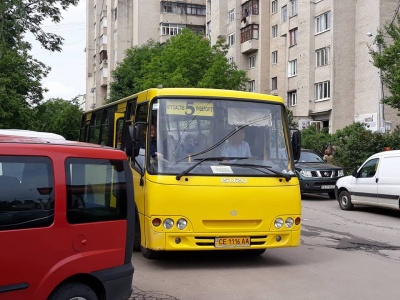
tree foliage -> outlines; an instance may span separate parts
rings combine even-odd
[[[303,130],[302,131],[302,147],[306,149],[310,149],[315,151],[322,156],[324,152],[327,148],[332,146],[333,142],[333,137],[329,134],[327,130],[318,130],[316,126],[312,125],[307,128]]]
[[[173,37],[163,45],[150,41],[146,44],[142,46],[129,49],[125,58],[112,74],[114,81],[111,85],[110,103],[119,99],[149,88],[153,88],[161,85],[164,87],[193,87],[227,89],[244,90],[247,79],[244,71],[238,70],[236,66],[229,64],[225,56],[226,52],[226,47],[224,40],[219,40],[212,48],[208,40],[188,29],[184,29],[181,33]]]
[[[384,84],[390,92],[390,95],[385,95],[382,102],[398,110],[398,115],[400,115],[400,37],[400,14],[397,18],[397,23],[394,19],[390,24],[385,25],[383,30],[379,30],[374,42],[378,46],[378,50],[374,50],[371,46],[369,49],[373,60],[374,67],[375,66],[381,70],[381,77]]]
[[[315,126],[310,126],[309,128],[302,130],[302,147],[314,150],[322,155],[322,151],[329,147],[333,150],[335,164],[342,167],[347,175],[350,173],[359,166],[370,156],[375,153],[383,151],[388,147],[393,150],[396,149],[400,149],[400,130],[395,130],[391,133],[383,134],[379,132],[373,132],[367,129],[365,124],[355,122],[331,135],[325,131],[318,131]]]
[[[34,108],[43,99],[43,95],[46,90],[42,87],[41,80],[46,77],[50,69],[40,62],[32,57],[29,53],[31,46],[28,42],[24,41],[25,34],[29,32],[32,33],[45,49],[53,51],[61,51],[62,42],[63,38],[55,34],[44,31],[41,25],[46,17],[56,23],[61,20],[61,11],[66,9],[71,5],[76,5],[79,0],[51,0],[47,1],[27,0],[1,0],[0,5],[0,114],[0,128],[32,129],[35,123],[35,113]]]
[[[30,31],[45,49],[53,51],[61,51],[61,49],[63,38],[56,34],[44,31],[41,26],[43,21],[48,18],[54,23],[58,23],[61,19],[62,10],[66,10],[71,5],[76,6],[80,0],[50,0],[46,1],[30,0],[2,0],[0,3],[0,12],[1,16],[0,27],[0,50],[11,46],[16,47],[23,40],[24,34]]]
[[[112,76],[114,81],[110,86],[110,102],[117,100],[138,92],[141,90],[141,79],[145,76],[146,66],[150,62],[153,57],[160,55],[162,48],[161,44],[150,39],[147,43],[139,47],[138,46],[131,48],[126,51],[126,56],[125,58],[112,73]]]
[[[35,108],[36,121],[33,127],[35,130],[55,133],[61,135],[70,140],[78,140],[82,114],[83,112],[80,108],[76,100],[69,101],[58,98],[54,99],[51,99],[40,104]]]

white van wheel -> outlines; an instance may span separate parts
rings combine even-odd
[[[348,191],[341,191],[339,194],[339,205],[342,210],[349,210],[353,209],[354,206],[352,202],[351,201],[351,197]]]

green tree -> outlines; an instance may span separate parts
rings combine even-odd
[[[236,66],[229,64],[225,56],[226,52],[226,47],[223,40],[219,40],[212,48],[208,40],[188,29],[184,29],[181,33],[173,37],[162,46],[152,41],[140,47],[136,47],[128,51],[125,59],[116,69],[112,74],[114,81],[111,85],[111,93],[109,103],[119,99],[148,88],[153,88],[161,85],[164,87],[194,87],[244,90],[247,79],[244,71],[238,70]]]
[[[62,42],[63,40],[61,36],[44,31],[41,26],[44,19],[48,18],[57,24],[61,19],[61,11],[66,9],[71,5],[76,5],[79,0],[54,0],[48,1],[26,0],[1,0],[0,5],[0,109],[0,128],[8,128],[31,129],[35,121],[35,114],[34,107],[43,99],[43,95],[46,90],[41,86],[41,80],[49,73],[49,68],[39,61],[33,58],[29,53],[31,46],[28,42],[24,41],[25,34],[29,32],[32,33],[45,49],[52,51],[61,51]]]
[[[4,49],[18,47],[27,32],[31,32],[45,49],[53,51],[62,51],[63,38],[56,34],[44,31],[41,26],[44,19],[50,19],[53,23],[58,23],[61,19],[62,10],[66,10],[71,5],[76,6],[80,0],[50,0],[46,1],[30,0],[2,0],[0,3],[0,55]]]
[[[147,64],[151,61],[153,57],[160,55],[162,48],[161,44],[150,39],[147,43],[139,47],[137,46],[127,50],[125,58],[112,73],[112,77],[114,81],[110,86],[110,97],[108,102],[113,102],[140,91],[142,90],[140,79],[144,77]]]
[[[294,129],[298,129],[298,124],[294,119],[293,112],[287,107],[286,106],[286,110],[287,118],[288,118],[289,128],[293,130]]]
[[[51,99],[40,104],[35,108],[36,116],[36,122],[33,128],[36,130],[50,132],[62,135],[69,140],[78,140],[82,114],[83,112],[75,99],[70,101],[57,98],[55,99]]]
[[[315,125],[312,125],[307,128],[302,130],[302,148],[309,149],[313,150],[322,156],[324,152],[325,149],[332,146],[333,142],[333,137],[328,133],[327,129],[320,130],[319,131]]]
[[[33,124],[34,118],[34,113],[32,109],[43,97],[44,89],[41,84],[42,78],[46,76],[49,70],[44,64],[34,59],[28,54],[26,49],[21,48],[19,51],[13,50],[6,50],[0,58],[0,128],[9,128],[30,129]]]
[[[400,15],[398,15],[395,23],[395,20],[389,24],[385,25],[383,30],[379,30],[374,42],[378,46],[378,50],[375,50],[371,47],[369,47],[370,53],[372,57],[374,66],[375,66],[381,70],[381,77],[384,84],[390,92],[390,95],[385,95],[382,102],[398,110],[398,115],[400,115],[400,54]]]
[[[377,132],[373,132],[365,128],[365,124],[356,122],[334,133],[334,141],[335,149],[334,158],[336,163],[344,168],[345,172],[348,174],[364,162],[366,158],[375,153],[382,151],[384,147],[383,145],[382,134]]]

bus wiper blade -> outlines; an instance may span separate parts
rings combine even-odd
[[[194,164],[186,169],[176,176],[176,180],[180,180],[182,176],[186,175],[196,167],[205,161],[219,161],[237,159],[248,159],[248,157],[205,157],[207,158],[197,159],[193,159],[197,162]]]
[[[273,167],[271,166],[260,165],[254,164],[246,164],[228,163],[223,163],[223,162],[219,164],[221,165],[225,165],[242,167],[246,167],[258,169],[257,168],[265,169],[271,172],[284,178],[286,181],[287,182],[291,180],[291,176],[275,170],[271,168]]]

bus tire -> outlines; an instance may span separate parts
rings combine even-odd
[[[161,251],[155,251],[145,247],[141,246],[141,251],[143,256],[147,259],[159,259],[162,255],[163,252]]]
[[[87,300],[98,300],[98,298],[95,292],[87,285],[81,283],[75,282],[70,282],[72,283],[67,283],[62,285],[55,290],[50,296],[47,300],[68,300],[78,298],[76,299]]]

